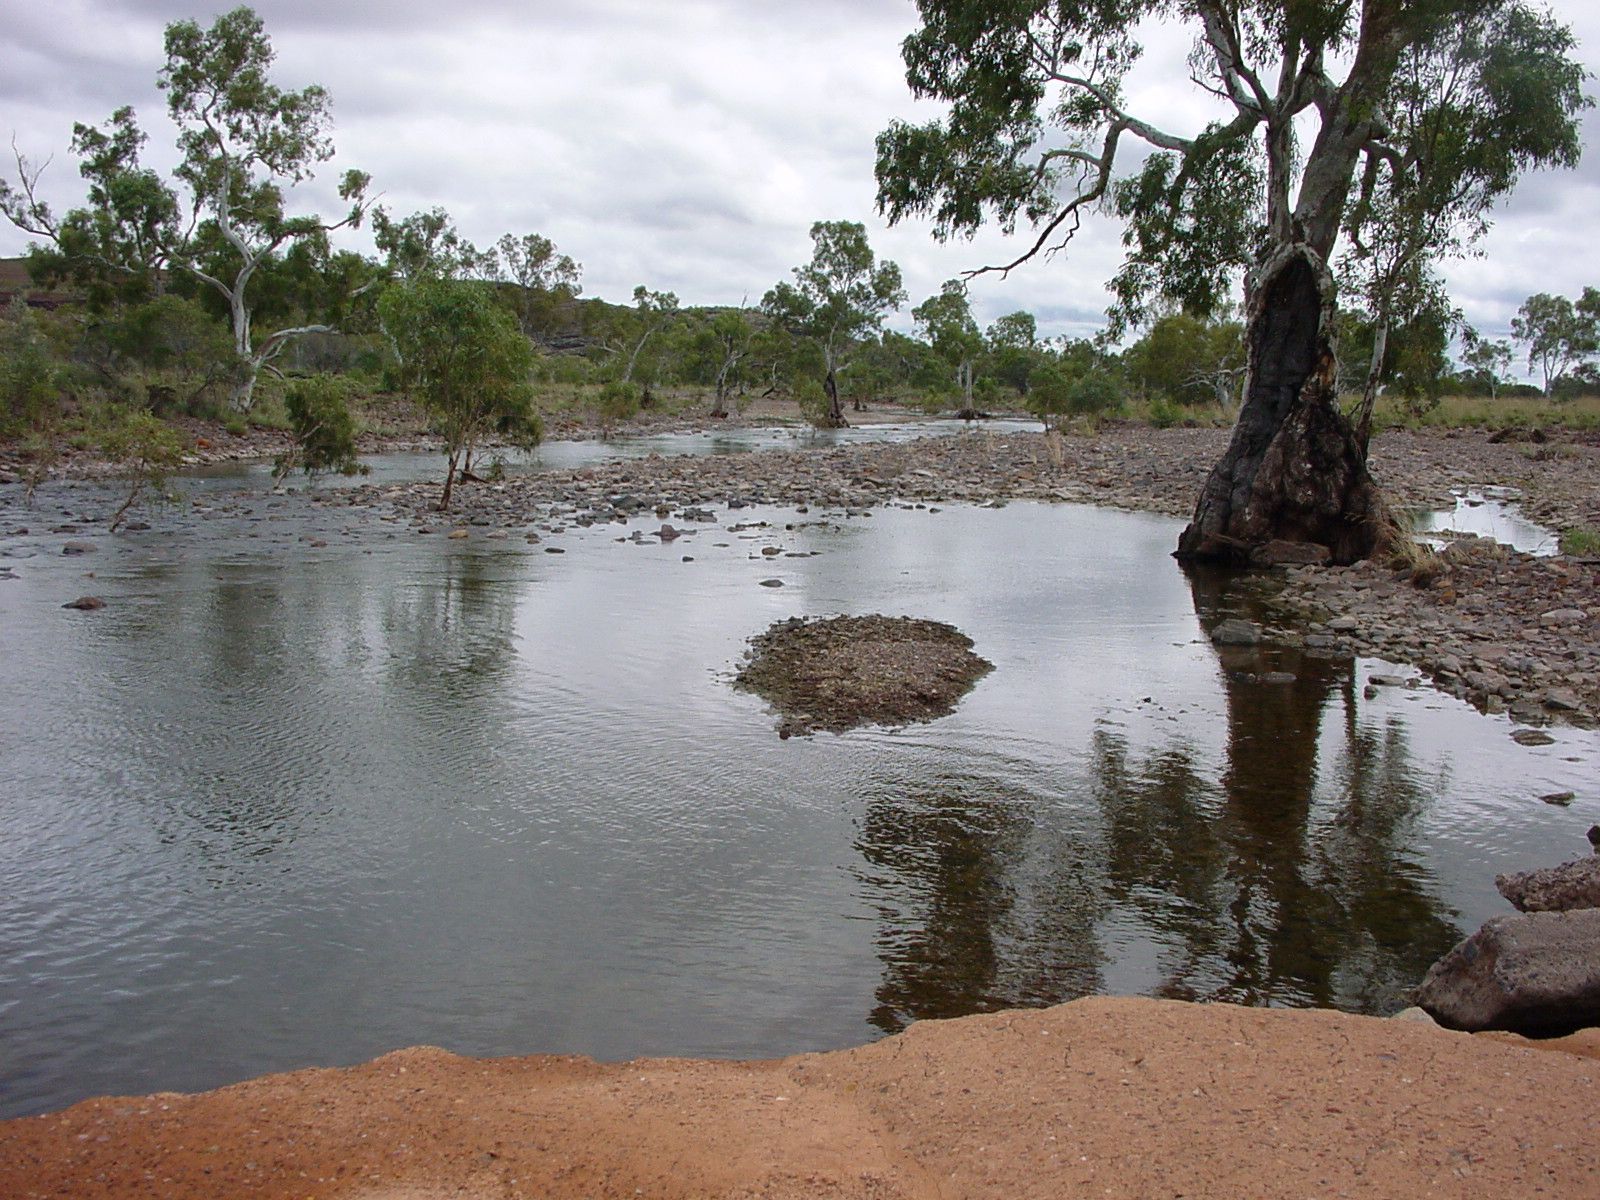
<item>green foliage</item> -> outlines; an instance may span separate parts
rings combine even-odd
[[[1015,390],[1019,397],[1028,393],[1030,374],[1041,362],[1036,319],[1031,313],[1020,310],[1000,317],[990,325],[985,335],[990,362],[990,370],[996,379]]]
[[[1150,424],[1157,429],[1166,429],[1177,425],[1183,418],[1183,411],[1162,393],[1150,401],[1148,407],[1148,419]]]
[[[374,243],[382,256],[385,269],[395,278],[409,282],[433,277],[455,279],[492,277],[499,271],[495,249],[481,251],[459,233],[446,210],[439,206],[398,220],[391,217],[385,208],[378,206],[371,213]]]
[[[1070,411],[1070,398],[1074,378],[1057,364],[1047,363],[1033,372],[1031,384],[1025,402],[1027,409],[1042,421],[1047,430],[1058,425]]]
[[[794,283],[780,282],[763,296],[762,311],[796,337],[814,342],[822,353],[824,374],[823,386],[829,401],[828,422],[835,426],[844,423],[837,393],[837,377],[863,340],[878,332],[887,313],[898,309],[905,300],[899,267],[891,261],[878,262],[868,242],[864,225],[852,221],[814,222],[810,232],[814,250],[810,262],[793,269]]]
[[[98,449],[102,456],[122,469],[130,481],[129,492],[109,524],[113,531],[119,528],[131,508],[147,494],[159,498],[165,490],[171,473],[181,465],[184,445],[178,432],[150,412],[124,409],[112,413],[100,426]]]
[[[582,291],[580,281],[582,266],[567,255],[558,253],[551,239],[531,233],[519,238],[507,233],[496,243],[501,271],[500,276],[518,288],[517,305],[524,332],[531,336],[550,329],[558,316]]]
[[[37,316],[18,300],[0,315],[0,407],[0,433],[13,437],[39,435],[55,426],[62,414],[62,394],[66,384],[66,374],[53,352]]]
[[[636,384],[619,380],[612,380],[603,385],[597,398],[597,405],[603,429],[608,431],[616,425],[626,421],[637,415],[641,406],[641,390]]]
[[[918,0],[920,26],[902,45],[912,95],[945,103],[943,116],[921,125],[895,121],[877,139],[878,208],[892,222],[925,216],[939,239],[970,235],[991,219],[1009,234],[1025,223],[1037,232],[1005,270],[1069,243],[1088,214],[1112,210],[1123,222],[1127,255],[1113,283],[1112,334],[1145,322],[1153,307],[1175,303],[1201,317],[1215,311],[1239,273],[1271,266],[1289,251],[1330,265],[1341,233],[1350,240],[1370,308],[1382,318],[1406,314],[1401,289],[1419,284],[1429,261],[1470,245],[1493,203],[1533,166],[1570,166],[1577,157],[1584,74],[1568,28],[1521,0],[1371,0],[1363,4],[1266,0],[1178,5],[1158,0],[1018,0]],[[1141,57],[1140,33],[1156,22],[1194,41],[1189,66],[1198,92],[1221,103],[1218,119],[1196,133],[1161,129],[1127,108],[1127,78]]]
[[[962,406],[968,410],[973,407],[975,365],[984,348],[984,341],[972,316],[965,285],[958,280],[948,280],[942,286],[940,292],[913,309],[913,317],[935,352],[953,373],[956,387],[960,394]]]
[[[1562,533],[1560,541],[1561,554],[1577,557],[1591,557],[1600,556],[1600,530],[1590,527],[1572,527]]]
[[[1565,297],[1541,293],[1529,297],[1520,308],[1512,323],[1513,338],[1527,346],[1529,369],[1541,371],[1546,395],[1553,395],[1557,386],[1566,375],[1600,352],[1600,291],[1588,286],[1576,304]]]
[[[509,313],[496,305],[486,285],[434,278],[388,289],[379,302],[380,317],[399,354],[404,379],[415,390],[443,438],[449,467],[440,506],[447,508],[459,464],[485,436],[494,435],[515,445],[530,447],[542,440],[542,425],[536,413],[529,381],[534,365],[534,350]]]
[[[795,381],[794,396],[802,417],[813,426],[819,428],[827,428],[832,427],[830,399],[822,382],[814,377],[807,376]]]
[[[1075,415],[1097,416],[1109,413],[1121,406],[1123,398],[1122,388],[1118,380],[1107,370],[1095,368],[1072,381],[1067,393],[1067,411]]]
[[[284,402],[296,446],[295,452],[279,457],[274,474],[280,478],[298,467],[309,477],[328,472],[336,472],[348,476],[365,473],[368,469],[358,461],[356,443],[356,422],[349,408],[346,386],[335,377],[320,375],[293,382],[285,393]]]
[[[1132,380],[1145,390],[1172,403],[1191,406],[1214,403],[1230,408],[1237,400],[1237,385],[1243,373],[1245,354],[1242,325],[1232,321],[1205,320],[1184,312],[1160,317],[1124,355],[1124,364]]]
[[[99,380],[131,399],[143,394],[150,406],[160,413],[200,415],[209,410],[213,395],[237,382],[240,367],[228,329],[193,299],[165,294],[141,303],[125,305],[84,322],[73,356],[92,367]]]

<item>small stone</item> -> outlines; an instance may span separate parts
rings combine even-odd
[[[780,588],[784,586],[784,582],[780,579],[774,578],[760,580],[760,586],[768,588]]]
[[[771,546],[761,548],[761,554],[765,557],[773,557],[779,555],[781,552],[780,548]]]
[[[1259,628],[1252,622],[1237,618],[1230,618],[1222,621],[1212,630],[1210,637],[1213,644],[1221,646],[1252,646],[1258,644],[1261,640]]]
[[[1575,793],[1571,791],[1565,791],[1546,794],[1539,797],[1541,801],[1547,804],[1564,807],[1568,806],[1575,800]]]
[[[1520,745],[1530,747],[1544,746],[1554,744],[1556,739],[1541,730],[1531,729],[1518,729],[1512,733],[1512,739]]]
[[[1368,683],[1375,687],[1407,687],[1411,681],[1404,677],[1386,674],[1375,674],[1368,677]]]
[[[544,552],[548,554],[564,554],[565,550],[561,547],[545,547]]]
[[[1391,1019],[1401,1021],[1433,1024],[1437,1024],[1427,1011],[1419,1007],[1413,1006],[1402,1010],[1394,1015]]]
[[[1355,632],[1359,627],[1359,621],[1354,615],[1344,615],[1331,619],[1325,627],[1331,632],[1338,633]]]
[[[87,541],[69,541],[63,545],[62,554],[66,556],[78,556],[97,552],[98,547]]]
[[[1576,711],[1582,708],[1582,701],[1573,690],[1565,688],[1554,688],[1547,691],[1544,696],[1544,703],[1548,708],[1564,711]]]
[[[93,611],[106,607],[106,602],[99,597],[86,595],[64,604],[62,608],[83,611]]]
[[[1561,608],[1543,613],[1540,617],[1541,624],[1548,626],[1567,626],[1580,624],[1588,619],[1588,614],[1583,610],[1572,608]]]
[[[469,530],[465,528],[457,528],[452,530],[448,537],[453,540],[461,540],[469,537]]]

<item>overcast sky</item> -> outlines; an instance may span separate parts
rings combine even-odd
[[[506,233],[541,232],[583,264],[584,293],[626,303],[635,284],[675,291],[686,304],[751,304],[810,254],[809,226],[821,218],[864,221],[876,251],[901,263],[912,306],[960,271],[1014,257],[1017,247],[994,234],[940,246],[920,222],[889,229],[874,213],[873,138],[893,118],[926,118],[936,110],[912,103],[904,83],[899,43],[917,24],[912,0],[561,0],[258,0],[278,57],[273,80],[287,89],[318,82],[331,92],[338,154],[306,191],[304,211],[336,211],[332,183],[346,166],[367,170],[394,216],[439,205],[481,246]],[[0,0],[0,128],[32,160],[55,155],[40,188],[59,211],[82,201],[82,186],[67,148],[73,121],[100,122],[121,104],[133,104],[151,137],[145,158],[156,167],[171,165],[173,136],[156,83],[165,24],[188,17],[207,24],[228,6],[191,0]],[[1505,337],[1518,303],[1535,291],[1575,295],[1600,279],[1594,250],[1600,204],[1599,150],[1576,172],[1532,176],[1499,215],[1484,257],[1445,268],[1455,300],[1483,332]],[[981,323],[1022,307],[1038,315],[1042,334],[1090,335],[1102,325],[1106,282],[1120,261],[1119,229],[1102,220],[1057,258],[974,281],[971,294]],[[1203,98],[1186,82],[1184,37],[1156,27],[1132,108],[1185,131],[1202,118]],[[1588,69],[1600,70],[1600,3],[1558,0],[1550,7],[1574,27]],[[28,239],[0,221],[0,256],[22,253]],[[1600,120],[1589,114],[1586,142],[1593,147]]]

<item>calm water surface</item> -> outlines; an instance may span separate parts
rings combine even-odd
[[[103,492],[52,490],[32,514],[0,495],[0,649],[6,673],[0,720],[0,1114],[36,1113],[95,1093],[204,1088],[268,1070],[356,1061],[404,1044],[435,1043],[463,1053],[764,1056],[853,1044],[918,1020],[1107,991],[1391,1012],[1434,957],[1502,906],[1491,875],[1586,852],[1600,739],[1567,729],[1547,748],[1515,745],[1510,725],[1426,688],[1363,690],[1379,662],[1218,654],[1203,630],[1244,603],[1222,578],[1188,579],[1169,558],[1178,522],[1066,505],[880,511],[869,519],[752,509],[669,545],[618,544],[621,525],[523,540],[451,540],[295,495],[160,516],[154,530],[115,537],[48,530],[105,508]],[[957,624],[996,666],[952,716],[929,725],[780,741],[763,703],[728,686],[747,637],[789,615],[879,611]],[[86,591],[109,601],[95,614],[59,608]],[[98,554],[63,557],[69,537],[90,537]],[[1272,668],[1295,671],[1292,685],[1257,681]],[[1536,797],[1578,790],[1567,810]]]

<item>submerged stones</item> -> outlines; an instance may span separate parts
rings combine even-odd
[[[735,677],[735,686],[761,696],[781,715],[780,736],[807,735],[819,730],[843,731],[866,725],[901,725],[945,716],[993,665],[973,652],[973,641],[949,624],[923,619],[870,615],[782,620],[751,640],[750,658]]]

